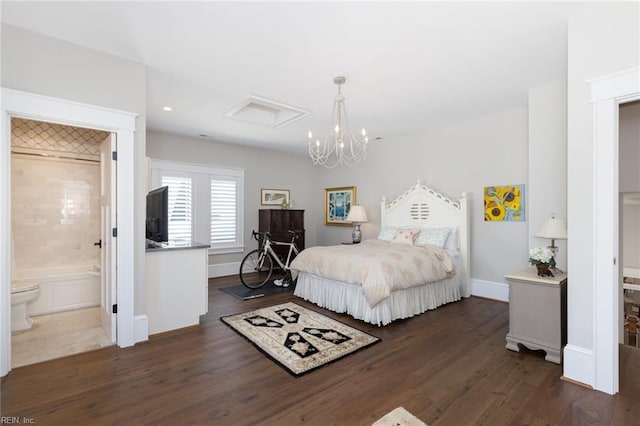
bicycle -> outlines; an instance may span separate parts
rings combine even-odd
[[[270,232],[257,232],[254,230],[251,237],[259,241],[262,237],[262,246],[258,249],[253,250],[246,255],[243,259],[240,266],[239,274],[242,284],[251,289],[256,289],[265,285],[271,277],[273,272],[275,262],[284,273],[283,278],[273,281],[276,286],[288,287],[292,282],[291,272],[289,266],[292,259],[300,252],[294,242],[303,231],[287,231],[292,235],[291,242],[286,242],[272,241]],[[283,262],[273,249],[276,245],[289,247],[286,260]]]

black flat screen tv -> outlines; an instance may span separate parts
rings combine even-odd
[[[168,231],[168,186],[164,186],[153,190],[148,193],[146,199],[146,238],[153,241],[160,242],[167,242],[169,238]]]

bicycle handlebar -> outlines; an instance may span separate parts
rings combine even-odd
[[[257,232],[254,230],[252,230],[252,238],[258,241],[259,241],[260,237],[260,236],[268,238],[270,238],[271,234],[267,231],[268,232]]]
[[[301,235],[304,231],[302,230],[288,230],[288,233],[293,235],[297,236]]]
[[[260,240],[260,237],[265,237],[263,238],[271,239],[271,233],[267,231],[265,232],[257,232],[254,230],[252,230],[252,238],[258,241]],[[297,238],[300,235],[305,231],[303,230],[288,230],[288,233],[291,234]]]

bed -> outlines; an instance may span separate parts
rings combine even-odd
[[[376,325],[386,325],[397,319],[409,318],[470,295],[469,219],[468,200],[465,192],[457,202],[418,182],[390,203],[383,196],[380,206],[380,232],[377,239],[366,240],[357,245],[345,245],[309,248],[300,253],[290,267],[299,274],[294,294],[321,307],[340,313],[346,313],[357,319]],[[411,259],[406,264],[428,262],[427,267],[438,271],[433,277],[427,277],[421,272],[400,267],[404,261],[400,259]],[[382,259],[380,251],[389,251],[393,261],[380,260],[377,266],[375,259]],[[413,244],[402,244],[395,240],[413,237]],[[415,249],[427,253],[425,259],[417,260]],[[354,265],[350,272],[334,272],[348,265]]]

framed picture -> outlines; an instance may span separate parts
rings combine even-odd
[[[525,187],[522,183],[517,185],[495,186],[484,187],[484,213],[485,221],[525,221]]]
[[[350,187],[330,188],[325,188],[324,213],[325,225],[329,225],[352,226],[351,222],[346,221],[347,216],[352,205],[356,205],[356,189],[355,185]]]
[[[269,189],[261,188],[261,205],[265,205],[282,206],[283,202],[288,206],[290,203],[290,190],[278,189]]]

